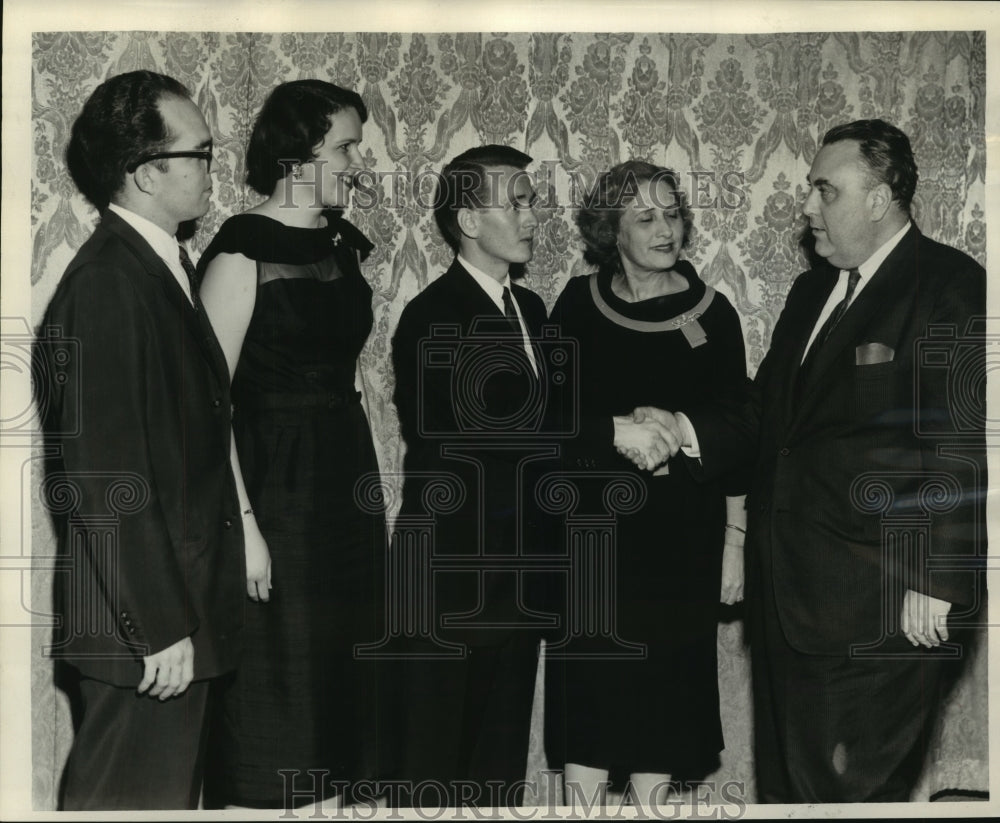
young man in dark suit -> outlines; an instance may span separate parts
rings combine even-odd
[[[180,83],[163,75],[140,70],[110,78],[94,91],[74,124],[66,158],[75,184],[101,214],[101,222],[67,268],[44,317],[37,354],[45,358],[45,340],[57,334],[74,342],[80,359],[66,381],[52,380],[36,388],[47,437],[55,455],[46,479],[50,507],[56,517],[65,569],[57,572],[56,597],[61,619],[51,654],[77,671],[81,712],[64,774],[61,807],[66,810],[159,809],[196,808],[200,789],[204,731],[210,681],[235,666],[242,627],[245,578],[239,503],[229,464],[230,408],[228,371],[221,349],[201,307],[187,254],[175,236],[180,223],[201,217],[209,206],[212,138],[203,116]]]
[[[985,272],[970,256],[922,236],[909,214],[918,174],[907,136],[882,120],[862,120],[830,129],[812,164],[804,210],[822,264],[798,277],[793,285],[745,404],[730,410],[686,410],[678,419],[681,442],[693,447],[708,475],[743,457],[756,464],[747,505],[747,597],[752,656],[758,796],[762,802],[906,801],[920,776],[947,658],[961,656],[962,646],[949,641],[948,617],[968,617],[978,604],[973,566],[985,551],[984,358]]]
[[[450,268],[406,305],[394,337],[395,398],[406,448],[404,491],[393,550],[404,551],[406,524],[429,518],[434,523],[428,554],[419,573],[433,582],[427,591],[430,631],[409,642],[405,661],[402,777],[409,784],[400,801],[414,805],[517,806],[522,800],[539,636],[530,603],[531,583],[518,567],[519,560],[544,533],[531,491],[533,472],[555,453],[544,433],[548,374],[537,340],[547,313],[540,297],[511,281],[510,269],[531,260],[537,219],[533,208],[536,196],[526,168],[532,158],[510,147],[493,145],[468,150],[444,166],[435,203],[437,224],[457,255]]]

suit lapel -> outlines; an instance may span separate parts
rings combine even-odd
[[[535,360],[539,370],[537,374],[531,365],[524,347],[522,338],[516,337],[511,333],[509,321],[503,312],[456,258],[452,265],[442,277],[448,279],[448,285],[459,305],[467,309],[465,313],[469,323],[468,332],[504,340],[504,345],[510,345],[510,351],[523,360],[525,372],[534,377],[541,377],[538,347],[534,347]],[[528,302],[522,298],[520,293],[527,290],[512,283],[511,290],[517,302],[530,339],[540,333],[540,329],[535,329],[527,308]],[[474,330],[472,324],[476,318],[482,318],[486,321],[478,323]]]
[[[798,401],[802,395],[801,387],[796,387],[800,367],[808,340],[823,308],[838,279],[838,270],[828,268],[818,273],[810,287],[810,292],[802,297],[803,310],[795,313],[796,328],[786,337],[795,344],[788,347],[790,349],[782,354],[785,358],[783,367],[775,379],[778,385],[789,387],[788,391],[783,392],[785,401],[784,413],[787,421],[794,420],[801,405]]]
[[[466,309],[466,314],[470,320],[475,317],[504,317],[503,313],[472,276],[456,259],[442,277],[447,279],[448,286],[455,296],[459,305]]]
[[[156,278],[160,282],[165,296],[179,312],[203,355],[210,364],[218,379],[225,385],[229,385],[229,374],[224,355],[197,296],[193,296],[199,308],[195,308],[166,264],[153,250],[141,235],[111,210],[106,210],[101,220],[100,228],[114,234],[126,245],[141,264],[146,275]]]
[[[548,377],[544,370],[544,358],[538,342],[542,336],[542,328],[547,318],[542,306],[542,313],[535,313],[533,306],[534,293],[526,288],[512,284],[514,292],[524,320],[536,366],[535,374],[538,379],[547,382]]]
[[[512,283],[512,290],[520,308],[528,331],[529,337],[536,338],[540,336],[541,332],[541,327],[546,318],[543,316],[536,318],[530,308],[531,304],[527,295],[534,294],[529,289]]]
[[[455,259],[441,279],[447,278],[451,290],[457,298],[474,310],[469,316],[484,316],[505,318],[504,314],[465,268]],[[517,303],[530,337],[539,336],[541,330],[541,322],[535,323],[529,308],[529,302],[525,295],[533,293],[528,289],[511,281],[511,291]]]
[[[913,269],[912,261],[915,242],[920,234],[914,225],[909,230],[878,269],[835,327],[821,349],[817,351],[815,361],[809,371],[806,384],[800,387],[799,397],[800,401],[799,412],[817,397],[822,398],[829,382],[826,378],[830,369],[847,347],[857,345],[868,334],[873,323],[890,312],[891,308],[898,300],[906,280]],[[820,303],[812,322],[805,332],[806,340],[826,299]]]

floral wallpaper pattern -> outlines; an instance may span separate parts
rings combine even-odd
[[[695,212],[695,235],[688,255],[704,279],[728,296],[742,316],[751,373],[760,364],[792,278],[807,267],[798,243],[806,173],[822,133],[840,121],[878,116],[898,124],[911,136],[921,176],[913,208],[922,231],[985,262],[985,35],[981,32],[867,32],[786,34],[590,33],[206,33],[138,32],[37,32],[33,38],[31,198],[33,322],[37,322],[67,263],[91,231],[97,215],[75,191],[62,159],[72,123],[87,96],[105,77],[140,67],[165,72],[184,82],[205,114],[216,140],[214,203],[190,243],[202,251],[225,218],[256,202],[246,185],[243,154],[256,111],[275,83],[305,77],[320,77],[360,91],[370,111],[361,149],[372,175],[365,206],[347,214],[377,245],[363,269],[375,292],[375,328],[361,359],[380,464],[385,473],[399,472],[402,448],[393,405],[388,345],[403,305],[446,268],[451,256],[426,208],[428,179],[451,157],[474,144],[499,141],[527,151],[537,162],[541,203],[536,252],[524,282],[551,306],[569,277],[585,271],[573,218],[573,201],[598,172],[626,158],[644,158],[679,170]],[[986,789],[986,660],[983,646],[951,697],[919,795],[943,788]],[[714,781],[741,780],[753,800],[748,660],[739,620],[720,624],[720,673],[727,747]],[[38,654],[33,662],[33,796],[37,810],[54,808],[57,783],[72,734],[65,697],[53,685],[51,663]],[[46,515],[36,501],[33,507],[34,553],[52,555],[53,541]],[[529,773],[544,768],[538,692]],[[42,613],[50,599],[51,574],[38,572],[33,581],[34,602]],[[48,630],[39,627],[33,648],[42,649]]]

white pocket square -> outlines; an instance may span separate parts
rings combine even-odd
[[[871,365],[890,362],[894,359],[894,349],[881,343],[874,342],[872,343],[865,343],[856,347],[856,365],[859,366]]]

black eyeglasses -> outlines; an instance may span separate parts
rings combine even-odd
[[[213,156],[212,150],[190,150],[188,151],[159,152],[143,155],[138,159],[127,166],[127,172],[132,173],[142,164],[156,160],[174,158],[190,157],[204,160],[206,163],[206,172],[210,172]]]

